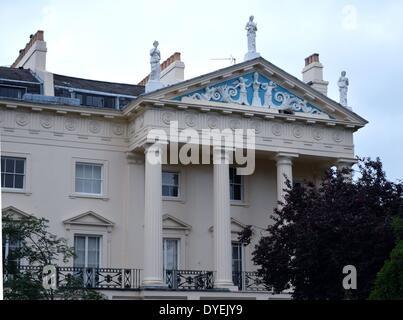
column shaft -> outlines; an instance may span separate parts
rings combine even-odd
[[[215,287],[222,288],[234,289],[232,278],[232,264],[231,227],[230,204],[229,175],[229,156],[228,151],[218,148],[213,149],[214,171],[214,260],[216,273],[215,282]]]
[[[287,156],[277,156],[276,160],[277,170],[277,197],[278,201],[280,201],[284,203],[287,186],[286,183],[287,178],[292,182],[293,177],[292,172],[292,158]],[[281,205],[278,205],[279,210],[281,207]]]
[[[145,155],[145,201],[144,224],[144,261],[143,282],[143,286],[148,287],[163,286],[162,245],[162,175],[161,158],[162,148],[154,146],[146,148]]]

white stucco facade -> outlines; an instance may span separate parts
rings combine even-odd
[[[295,181],[309,180],[318,181],[326,167],[354,162],[353,133],[366,124],[363,119],[260,57],[140,96],[123,110],[98,109],[63,105],[37,104],[24,101],[0,100],[1,155],[26,159],[24,190],[2,189],[2,203],[4,211],[17,210],[32,215],[49,219],[52,232],[67,239],[74,246],[74,235],[96,235],[101,238],[99,268],[142,269],[141,290],[104,291],[112,298],[130,299],[178,297],[196,299],[206,297],[267,299],[272,298],[287,298],[287,295],[272,295],[266,292],[242,292],[232,283],[231,241],[237,241],[237,233],[248,225],[263,229],[271,222],[270,217],[279,200],[283,199],[284,174]],[[190,128],[200,132],[204,129],[254,129],[256,134],[256,164],[254,173],[243,178],[243,200],[231,201],[229,197],[229,165],[150,165],[145,160],[150,144],[148,133],[153,129],[169,130],[170,121],[177,121],[180,129]],[[254,72],[270,79],[321,110],[321,114],[306,112],[284,113],[274,109],[227,102],[191,98],[193,92]],[[178,270],[203,270],[215,272],[215,292],[166,291],[163,267],[163,238],[179,239]],[[83,195],[75,191],[76,162],[99,164],[102,168],[102,192],[98,195]],[[161,171],[179,172],[179,197],[163,197],[161,193]],[[261,233],[255,232],[251,245],[242,247],[242,271],[256,271],[258,267],[251,261],[253,248],[259,239]],[[169,139],[161,152],[170,151]]]

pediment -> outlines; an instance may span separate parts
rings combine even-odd
[[[322,117],[320,118],[331,119],[330,115],[306,100],[294,94],[283,86],[258,71],[243,73],[238,76],[191,92],[174,98],[176,100],[184,102],[194,102],[194,100],[198,100],[202,102],[228,103],[243,106],[247,109],[249,107],[270,109],[275,112],[282,111],[289,112],[306,113]]]
[[[32,215],[25,212],[13,206],[9,206],[7,207],[2,209],[2,216],[9,216],[11,219],[16,220],[20,220],[25,218],[29,218],[33,217]]]
[[[236,234],[237,234],[245,229],[246,227],[247,226],[238,220],[234,218],[231,218],[231,233]],[[210,232],[213,232],[214,230],[214,226],[211,226],[209,229]]]
[[[89,211],[63,221],[64,225],[84,225],[89,226],[108,227],[113,227],[114,223],[111,221],[92,211]]]
[[[188,231],[192,229],[192,227],[188,224],[181,220],[171,215],[167,214],[163,215],[163,229],[178,230],[188,230]]]
[[[143,95],[140,100],[154,100],[178,102],[207,106],[211,105],[221,107],[230,106],[241,108],[245,111],[266,111],[270,113],[292,113],[300,116],[334,120],[347,121],[363,127],[368,122],[352,111],[314,89],[310,86],[260,57],[255,59],[222,69]]]

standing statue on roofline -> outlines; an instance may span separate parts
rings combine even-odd
[[[247,24],[246,25],[245,29],[247,30],[247,35],[248,51],[246,55],[245,56],[245,61],[253,59],[259,57],[260,55],[256,50],[256,39],[257,25],[255,21],[254,23],[254,17],[255,16],[251,15]]]
[[[153,46],[154,46],[150,51],[150,61],[151,67],[150,80],[154,80],[159,81],[160,79],[160,61],[161,59],[160,52],[158,48],[159,43],[158,41],[154,41]]]
[[[251,15],[247,24],[245,28],[247,30],[248,46],[248,52],[256,52],[256,39],[257,25],[254,21],[254,17],[255,16]]]
[[[348,107],[347,96],[348,92],[349,80],[346,76],[346,71],[342,71],[341,74],[341,76],[338,81],[338,85],[340,94],[340,104],[345,107]]]
[[[157,90],[163,87],[163,85],[160,78],[161,68],[160,64],[161,56],[159,49],[158,50],[159,42],[154,40],[153,47],[150,51],[150,61],[151,69],[148,82],[147,82],[145,90],[147,92],[149,92]]]

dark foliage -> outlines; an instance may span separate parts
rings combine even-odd
[[[374,160],[366,158],[359,161],[359,178],[355,181],[349,178],[348,170],[337,172],[329,169],[319,187],[312,184],[292,186],[288,183],[290,190],[286,196],[286,202],[280,211],[276,209],[273,218],[275,223],[267,228],[268,236],[262,238],[254,251],[254,263],[260,266],[260,272],[266,284],[274,287],[277,292],[293,288],[293,299],[367,299],[377,273],[383,265],[394,245],[394,238],[391,225],[392,217],[402,213],[402,204],[403,186],[399,183],[393,183],[387,180],[380,159]],[[358,289],[346,292],[342,286],[343,275],[342,270],[345,265],[353,265],[357,268]]]

